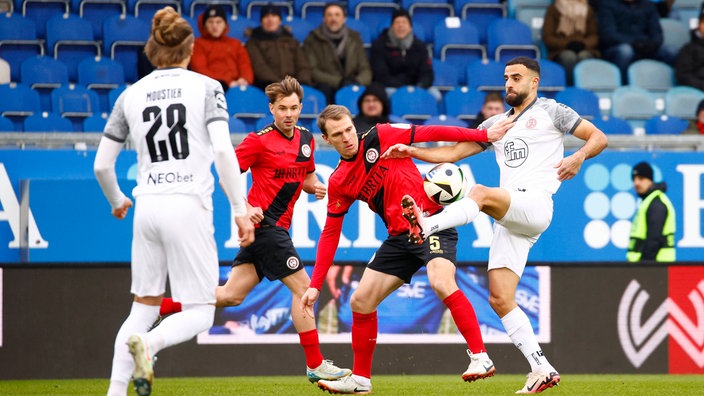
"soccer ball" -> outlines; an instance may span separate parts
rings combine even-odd
[[[448,205],[464,197],[468,188],[468,184],[466,179],[463,174],[462,170],[456,165],[451,163],[441,163],[432,168],[425,176],[424,181],[424,188],[427,195],[435,202],[441,205]]]

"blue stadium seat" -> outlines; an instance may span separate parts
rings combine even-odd
[[[462,20],[466,21],[476,27],[479,33],[480,43],[486,43],[487,31],[488,24],[497,19],[501,19],[506,17],[507,12],[505,4],[499,0],[454,0],[456,15],[461,16]]]
[[[35,22],[16,13],[10,14],[0,15],[0,58],[5,59],[10,66],[10,76],[12,81],[20,81],[20,70],[22,62],[29,57],[45,55],[44,45],[42,40],[37,37],[36,30],[36,26]]]
[[[422,88],[411,86],[401,86],[390,96],[391,107],[393,114],[401,117],[410,122],[419,122],[434,116],[439,115],[437,99],[426,90]]]
[[[13,123],[10,119],[3,116],[0,116],[0,132],[15,132],[15,127]]]
[[[504,79],[505,65],[501,63],[491,60],[485,61],[477,60],[469,64],[466,69],[467,86],[471,89],[474,89],[482,91],[496,91],[505,92],[505,81]]]
[[[541,71],[540,74],[539,95],[550,98],[554,98],[556,94],[566,88],[567,85],[566,80],[566,73],[564,68],[561,64],[545,59],[539,61]]]
[[[293,0],[294,14],[299,16],[315,26],[316,27],[322,23],[322,17],[324,8],[328,1],[325,1]]]
[[[468,65],[477,60],[483,60],[487,58],[486,48],[480,43],[477,29],[469,23],[463,22],[458,18],[448,18],[445,22],[436,25],[434,32],[434,36],[433,57],[445,62],[453,65],[459,70],[465,70]],[[461,83],[466,83],[462,75],[460,75]]]
[[[544,22],[544,17],[549,4],[535,4],[534,6],[526,7],[522,7],[516,10],[515,19],[522,22],[530,28],[533,42],[537,45],[542,39],[542,29]]]
[[[268,108],[269,100],[262,90],[254,86],[241,86],[235,87],[228,90],[225,95],[230,115],[240,119],[245,122],[248,128],[253,130],[257,120],[264,117],[269,113]]]
[[[83,132],[97,132],[102,133],[106,124],[108,115],[107,113],[101,113],[99,114],[95,114],[91,116],[84,119],[83,122],[83,129],[82,127]]]
[[[48,20],[57,15],[68,15],[71,9],[70,0],[22,0],[22,15],[27,18],[32,19],[36,24],[36,32],[39,37],[46,37],[47,32],[46,27]]]
[[[625,119],[630,123],[635,131],[643,128],[646,121],[659,113],[657,109],[656,101],[656,97],[645,89],[634,86],[621,86],[614,91],[612,95],[612,107],[611,112],[613,116]]]
[[[313,87],[302,84],[301,85],[304,91],[304,97],[302,103],[302,109],[299,118],[299,122],[305,127],[312,131],[317,131],[317,126],[315,125],[318,114],[326,107],[327,103],[325,94],[319,90]]]
[[[351,29],[356,31],[360,34],[364,47],[368,49],[371,47],[371,43],[373,39],[373,33],[372,29],[365,21],[353,19],[348,17],[346,21],[346,25]],[[376,30],[373,31],[376,33]]]
[[[516,15],[522,11],[522,10],[538,8],[539,9],[544,9],[548,7],[552,2],[552,0],[507,0],[507,9],[509,18],[516,18]]]
[[[487,51],[488,57],[500,62],[504,63],[513,58],[519,56],[525,56],[536,59],[540,59],[541,51],[537,45],[533,44],[531,31],[529,27],[522,22],[512,19],[496,19],[489,24],[487,28]]]
[[[182,14],[181,4],[181,0],[128,0],[128,8],[136,18],[144,20],[151,23],[154,15],[157,11],[166,6],[170,6],[176,10],[180,14]]]
[[[74,132],[73,125],[71,121],[55,113],[47,112],[40,113],[36,113],[24,119],[24,132]]]
[[[120,95],[127,87],[126,85],[122,85],[109,91],[108,96],[110,112],[112,109],[113,108],[115,103]]]
[[[116,15],[123,16],[127,14],[127,7],[126,0],[72,0],[72,5],[74,12],[78,14],[82,18],[89,21],[93,27],[94,35],[94,39],[102,41],[103,37],[103,21],[109,17]]]
[[[394,11],[399,8],[399,4],[392,0],[374,0],[370,1],[364,0],[350,0],[347,2],[348,8],[348,20],[352,17],[359,21],[364,21],[367,26],[374,32],[378,32],[378,28],[379,24],[390,21]]]
[[[459,69],[454,65],[433,57],[432,61],[434,76],[433,86],[442,92],[449,91],[460,85],[461,75]]]
[[[605,60],[593,58],[583,60],[577,63],[573,71],[574,77],[574,86],[589,90],[597,94],[600,99],[600,108],[603,115],[610,113],[611,106],[611,96],[614,90],[621,86],[621,74],[619,68],[614,64]]]
[[[103,43],[103,53],[111,59],[120,62],[124,69],[126,81],[133,82],[138,79],[136,66],[138,57],[138,53],[146,43],[150,33],[151,24],[144,20],[136,18],[127,14],[124,18],[117,16],[112,16],[105,20],[103,27],[104,36]]]
[[[442,114],[435,116],[431,117],[424,121],[423,120],[423,125],[442,125],[451,126],[466,127],[468,126],[467,122],[453,116]]]
[[[654,93],[659,97],[664,98],[665,93],[675,85],[675,79],[673,67],[663,62],[651,59],[641,59],[630,64],[627,71],[628,81],[629,85],[638,86]]]
[[[645,131],[646,135],[663,134],[679,135],[687,129],[689,124],[688,121],[674,116],[658,115],[646,121],[645,126]]]
[[[443,98],[445,114],[464,120],[475,120],[477,115],[481,110],[486,93],[465,87],[459,87],[446,93]]]
[[[229,31],[228,32],[228,36],[235,38],[239,40],[244,44],[248,38],[245,34],[246,34],[247,29],[253,29],[259,26],[259,21],[255,20],[249,19],[242,15],[235,17],[228,20]],[[196,31],[197,29],[197,21],[196,23]]]
[[[46,24],[47,34],[47,49],[49,53],[53,55],[55,59],[62,61],[67,67],[70,81],[77,81],[77,66],[79,62],[86,58],[100,56],[101,52],[100,43],[93,38],[93,28],[90,22],[70,13],[69,15],[57,15],[49,19]]]
[[[348,108],[352,115],[355,115],[359,113],[359,110],[357,105],[357,101],[364,91],[365,87],[357,85],[347,85],[336,91],[335,96],[335,102],[336,104],[344,106]]]
[[[254,131],[259,131],[263,129],[270,124],[274,122],[274,120],[273,116],[269,113],[265,117],[261,118],[256,121]]]
[[[237,118],[233,117],[229,117],[228,124],[229,122],[229,129],[230,133],[247,133],[251,131],[248,129],[246,123],[241,120]]]
[[[35,90],[40,94],[41,106],[42,111],[50,111],[51,107],[51,100],[50,95],[52,90],[69,82],[67,66],[64,63],[49,56],[34,56],[26,59],[21,66],[21,82]]]
[[[425,34],[421,39],[427,43],[432,43],[434,39],[433,36],[435,26],[443,22],[446,17],[455,17],[455,11],[453,5],[446,0],[401,0],[401,7],[407,10],[412,18],[414,33],[419,26]]]
[[[283,25],[288,26],[292,29],[292,36],[296,39],[301,45],[305,39],[308,35],[310,31],[317,27],[305,20],[298,17],[288,17],[283,20]]]
[[[30,115],[41,112],[40,97],[38,93],[30,87],[23,84],[12,83],[0,85],[0,115],[9,119],[13,122],[15,131],[22,131],[23,120]]]
[[[586,119],[593,120],[601,116],[601,111],[599,107],[599,97],[593,92],[582,88],[574,87],[568,87],[563,90],[556,93],[555,100],[568,106],[577,112],[581,116]]]
[[[690,30],[688,24],[680,20],[668,18],[659,18],[663,33],[663,42],[662,47],[666,49],[666,50],[675,57],[681,48],[690,41]]]
[[[99,98],[97,93],[81,85],[75,84],[68,84],[55,89],[51,92],[52,104],[52,112],[60,114],[63,117],[72,120],[74,130],[81,130],[84,119],[95,114],[100,114]]]
[[[694,120],[696,117],[697,107],[700,101],[704,100],[704,91],[688,86],[676,86],[667,91],[665,98],[665,114],[669,116],[673,116],[689,120]]]
[[[590,121],[599,129],[603,132],[608,135],[622,134],[629,135],[633,134],[632,126],[629,122],[623,119],[618,117],[605,115],[599,116]]]
[[[100,112],[109,112],[111,108],[109,104],[109,91],[125,84],[124,70],[121,64],[106,57],[98,58],[87,58],[80,62],[78,66],[78,83],[85,86],[90,89],[94,90],[98,95],[100,100]]]

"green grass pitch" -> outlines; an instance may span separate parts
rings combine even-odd
[[[560,386],[546,390],[543,394],[547,396],[570,395],[676,395],[704,395],[704,375],[577,375],[563,374]],[[215,396],[236,395],[240,396],[287,395],[329,395],[310,383],[304,376],[278,376],[274,377],[238,377],[156,378],[152,396]],[[499,375],[472,383],[464,383],[459,375],[381,375],[373,377],[373,394],[382,396],[404,396],[417,395],[430,396],[469,395],[511,395],[523,386],[525,377],[521,375]],[[0,395],[8,396],[23,395],[59,395],[64,396],[105,395],[108,385],[108,379],[80,379],[76,380],[22,380],[0,381]]]

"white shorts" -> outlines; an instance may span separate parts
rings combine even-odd
[[[493,236],[489,254],[488,269],[507,268],[511,270],[520,277],[524,270],[527,261],[529,250],[547,228],[551,221],[553,213],[553,203],[551,195],[543,191],[511,189],[506,188],[512,198],[509,208],[503,219],[494,221]]]
[[[138,297],[164,295],[168,273],[172,297],[183,304],[214,304],[219,274],[217,250],[214,238],[213,213],[204,207],[199,197],[192,195],[178,194],[160,195],[139,195],[136,200],[133,229],[132,254],[132,279],[131,292]]]

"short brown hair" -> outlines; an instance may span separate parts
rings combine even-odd
[[[179,64],[185,59],[191,56],[194,37],[192,28],[188,22],[184,19],[171,6],[166,6],[156,12],[153,18],[150,34],[144,50],[145,54],[151,63],[156,67],[161,67]]]
[[[320,130],[322,134],[327,136],[327,131],[325,125],[328,120],[341,120],[344,116],[348,116],[352,120],[352,115],[347,107],[339,105],[327,105],[319,115],[317,121],[317,125]]]
[[[283,97],[287,97],[295,93],[299,97],[299,101],[302,102],[304,95],[303,89],[298,80],[291,76],[287,75],[283,80],[266,85],[265,93],[268,98],[270,103],[273,104],[279,99]]]

